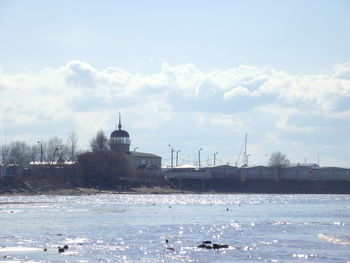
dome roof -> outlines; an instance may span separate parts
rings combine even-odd
[[[120,129],[122,128],[121,121],[121,116],[119,112],[119,119],[118,130],[113,131],[111,134],[111,138],[114,137],[125,137],[129,138],[130,137],[127,131]]]
[[[123,130],[119,129],[121,130],[116,130],[111,133],[111,137],[130,137],[128,133],[129,132],[127,132],[124,130]]]

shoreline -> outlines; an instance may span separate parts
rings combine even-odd
[[[42,195],[63,196],[82,196],[91,195],[112,194],[110,195],[119,194],[179,194],[194,194],[199,192],[191,191],[181,191],[180,189],[176,189],[165,187],[153,186],[155,187],[138,187],[127,189],[120,190],[114,189],[104,189],[90,188],[80,187],[64,188],[60,188],[44,190],[36,190],[32,189],[29,191],[22,189],[9,189],[3,192],[0,192],[0,196],[38,196]],[[202,192],[205,193],[210,193],[208,192]]]
[[[113,188],[105,187],[87,187],[83,185],[77,185],[68,183],[64,184],[57,184],[40,181],[24,180],[17,179],[5,182],[0,180],[0,196],[28,196],[41,195],[64,196],[82,196],[86,195],[115,194],[182,194],[283,194],[336,194],[341,195],[346,194],[350,194],[350,181],[336,182],[327,182],[277,181],[271,181],[253,180],[245,182],[235,181],[228,181],[224,184],[221,182],[211,182],[210,186],[205,189],[199,185],[187,185],[187,187],[175,187],[172,185],[148,183],[146,182],[124,182]]]
[[[47,190],[32,191],[28,192],[20,191],[15,190],[7,192],[0,192],[0,197],[23,196],[45,196],[43,195],[52,196],[83,196],[106,195],[159,195],[182,194],[229,194],[233,195],[240,194],[253,194],[276,195],[274,194],[283,195],[313,195],[317,194],[332,195],[350,195],[346,193],[307,193],[273,192],[242,192],[212,191],[214,190],[206,191],[196,191],[175,189],[167,187],[161,187],[157,186],[149,187],[142,186],[144,187],[139,187],[131,188],[127,190],[107,189],[87,188],[83,187],[69,188],[60,188]]]

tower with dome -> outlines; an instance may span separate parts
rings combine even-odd
[[[130,145],[131,143],[129,134],[127,131],[120,129],[122,128],[121,121],[121,116],[119,112],[119,120],[118,129],[112,132],[110,138],[110,145],[111,151],[117,152],[120,153],[130,153]]]
[[[131,143],[130,136],[128,132],[122,129],[121,119],[121,115],[119,112],[119,119],[117,129],[112,132],[110,138],[110,147],[111,151],[117,153],[126,155],[134,168],[135,168],[137,172],[145,172],[149,171],[156,172],[160,172],[161,164],[161,157],[157,155],[150,153],[138,152],[134,151],[130,151],[130,147]]]

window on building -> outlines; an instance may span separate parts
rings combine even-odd
[[[130,138],[126,137],[112,137],[111,140],[113,143],[126,144],[130,144]]]

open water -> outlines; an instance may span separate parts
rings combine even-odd
[[[246,194],[224,195],[217,194],[211,195],[122,195],[71,196],[0,196],[0,262],[183,262],[335,262],[350,263],[350,195],[258,195]],[[196,248],[205,240],[209,240],[214,243],[229,244],[229,248],[217,250]],[[69,248],[63,253],[58,253],[58,247],[66,244]]]

